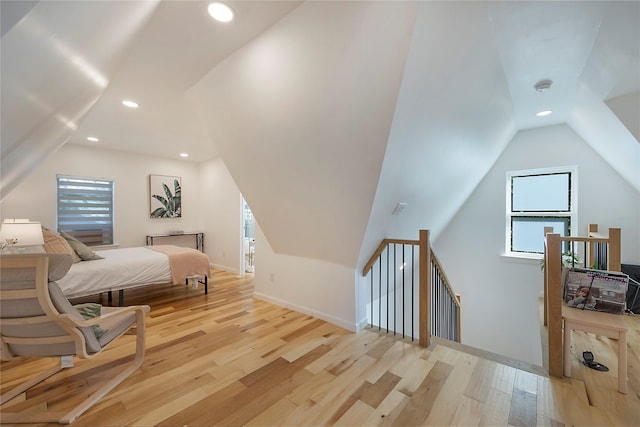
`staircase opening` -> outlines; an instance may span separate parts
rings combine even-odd
[[[429,245],[429,230],[420,230],[420,240],[384,239],[378,247],[363,270],[363,276],[368,278],[369,288],[369,301],[367,307],[367,315],[369,327],[401,338],[419,342],[421,346],[429,346],[429,337],[434,336],[449,340],[460,342],[461,338],[460,310],[460,296],[455,294],[437,258]]]

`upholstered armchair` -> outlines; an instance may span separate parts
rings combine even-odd
[[[55,281],[64,276],[72,264],[71,256],[58,254],[31,254],[27,255],[9,255],[0,257],[0,322],[1,342],[0,355],[3,361],[20,357],[59,357],[61,364],[9,390],[3,386],[0,402],[0,420],[1,424],[10,423],[56,422],[64,424],[72,422],[141,366],[143,362],[145,346],[145,317],[149,310],[149,306],[103,307],[96,317],[86,318],[66,299]],[[89,359],[100,355],[107,346],[135,326],[135,355],[132,362],[127,358],[118,361],[123,367],[120,373],[113,375],[80,403],[76,403],[72,409],[56,412],[11,411],[11,400],[65,368],[73,367],[74,357]]]

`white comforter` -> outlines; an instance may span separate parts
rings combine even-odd
[[[138,286],[159,283],[168,283],[172,281],[171,272],[167,255],[144,247],[137,247],[98,251],[95,253],[105,258],[100,260],[84,261],[73,264],[68,273],[61,279],[57,281],[67,299],[91,295],[112,290],[126,289]]]

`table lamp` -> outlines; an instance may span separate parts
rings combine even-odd
[[[2,252],[14,254],[32,252],[27,250],[27,247],[40,245],[44,245],[44,241],[40,222],[33,222],[26,219],[5,219],[0,227],[0,241],[2,245]]]

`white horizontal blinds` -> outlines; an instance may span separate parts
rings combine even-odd
[[[58,207],[57,216],[58,230],[68,233],[89,246],[111,244],[113,243],[113,181],[102,179],[57,176],[57,201]]]

